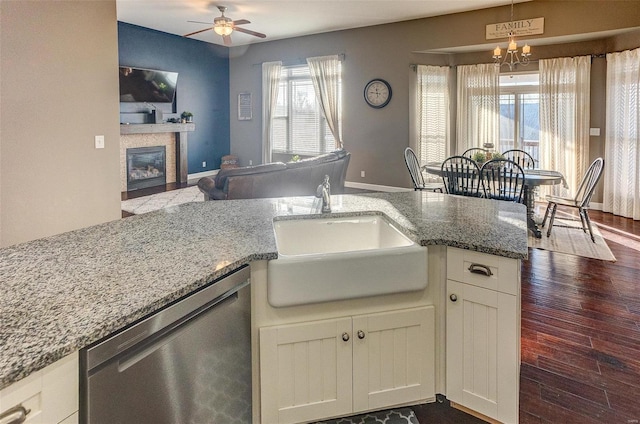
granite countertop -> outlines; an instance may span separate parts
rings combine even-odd
[[[197,202],[144,214],[0,249],[0,389],[113,332],[251,261],[276,259],[277,253],[272,227],[272,219],[305,215],[320,215],[320,200],[312,197]],[[332,196],[333,215],[355,215],[374,212],[385,214],[415,241],[423,245],[446,245],[519,259],[527,257],[526,208],[520,204],[423,192],[404,192]]]

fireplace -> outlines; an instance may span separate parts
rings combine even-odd
[[[127,176],[127,191],[135,190],[143,188],[166,184],[166,146],[154,146],[152,147],[126,148]]]

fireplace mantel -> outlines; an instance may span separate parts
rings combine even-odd
[[[120,127],[120,135],[133,134],[158,133],[180,133],[193,132],[195,129],[195,123],[166,123],[162,124],[122,124]]]
[[[188,147],[187,138],[188,132],[195,131],[195,123],[165,123],[161,124],[120,124],[120,135],[142,134],[175,133],[176,163],[176,178],[178,183],[187,183],[188,177]]]

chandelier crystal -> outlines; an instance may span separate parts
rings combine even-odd
[[[514,37],[513,29],[508,33],[509,43],[504,58],[502,55],[502,49],[498,45],[493,52],[493,60],[501,66],[507,65],[510,71],[513,71],[516,65],[520,65],[525,66],[529,64],[529,58],[531,55],[531,48],[526,42],[519,54],[517,44]],[[511,28],[513,28],[513,0],[511,1]]]

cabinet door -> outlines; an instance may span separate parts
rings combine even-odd
[[[447,280],[447,302],[446,315],[447,319],[446,366],[447,396],[450,400],[487,416],[506,423],[517,422],[518,413],[517,409],[519,356],[517,335],[519,323],[515,296],[451,280]]]
[[[341,318],[332,320],[320,321],[309,323],[260,328],[260,337],[261,414],[263,423],[291,423],[309,421],[334,416],[349,415],[352,410],[352,350],[351,318]]]
[[[353,380],[354,412],[358,412],[386,407],[435,397],[435,342],[434,327],[435,318],[433,306],[415,309],[359,316],[353,318],[353,361],[354,375]]]

